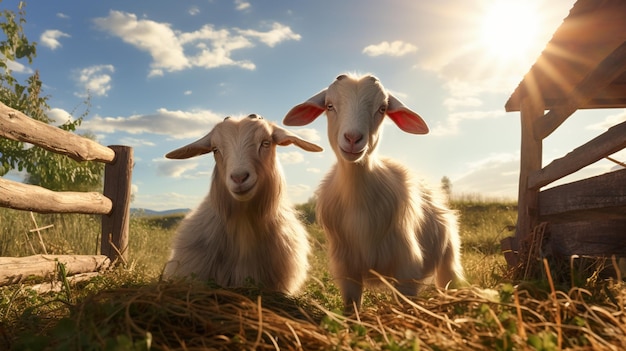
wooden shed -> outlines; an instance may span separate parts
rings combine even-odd
[[[547,165],[542,164],[542,142],[578,109],[626,108],[626,0],[577,0],[539,57],[505,104],[506,112],[519,111],[521,119],[521,152],[518,207],[518,219],[515,236],[502,240],[502,248],[509,265],[517,265],[519,248],[540,224],[550,231],[551,248],[562,255],[626,256],[626,169],[620,169],[612,172],[543,190],[548,185],[593,163],[626,148],[626,122],[618,123],[592,140],[580,141],[585,143]]]

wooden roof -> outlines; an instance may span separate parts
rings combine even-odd
[[[626,0],[578,0],[573,6],[569,14],[555,32],[542,53],[505,104],[506,112],[519,111],[522,99],[533,94],[542,99],[547,110],[560,109],[620,108],[626,106]]]

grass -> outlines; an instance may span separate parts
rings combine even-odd
[[[510,233],[516,214],[515,203],[466,197],[454,200],[452,205],[461,215],[460,228],[463,244],[463,262],[471,286],[443,292],[428,287],[417,297],[408,299],[391,289],[365,292],[363,309],[356,316],[342,316],[339,292],[327,271],[324,236],[319,227],[309,223],[309,231],[314,250],[310,277],[300,296],[290,297],[261,291],[253,284],[241,289],[221,289],[209,283],[160,282],[159,275],[169,253],[168,244],[181,216],[131,218],[130,263],[86,282],[62,285],[61,291],[38,295],[27,284],[0,288],[0,349],[25,350],[136,350],[250,349],[475,350],[496,350],[623,349],[626,345],[625,289],[620,281],[595,279],[588,285],[559,290],[549,273],[542,282],[512,282],[499,248],[499,241]],[[95,254],[99,240],[99,222],[96,217],[80,215],[68,216],[34,215],[39,227],[54,224],[52,228],[41,230],[44,245],[40,245],[37,233],[24,234],[35,227],[31,214],[0,209],[0,252],[2,256],[28,255],[46,250],[58,253]]]

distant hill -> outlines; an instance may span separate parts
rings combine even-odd
[[[192,210],[188,208],[178,209],[174,209],[161,211],[157,211],[148,209],[138,208],[130,208],[130,212],[132,216],[167,216],[177,214],[185,214]]]

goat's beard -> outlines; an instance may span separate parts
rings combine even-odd
[[[256,185],[253,185],[253,186],[249,188],[244,191],[233,191],[233,189],[229,189],[229,191],[234,200],[241,202],[247,202],[251,200],[255,195],[256,191]]]
[[[364,150],[358,153],[353,153],[345,151],[341,149],[338,154],[337,156],[341,158],[345,161],[352,163],[361,163],[364,158],[366,154],[366,151]]]

